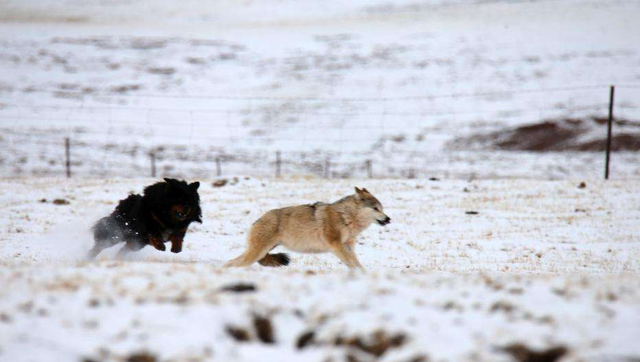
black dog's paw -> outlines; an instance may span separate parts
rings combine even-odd
[[[149,241],[149,244],[159,251],[165,251],[166,249],[166,247],[162,241],[162,240],[155,238],[151,237]]]

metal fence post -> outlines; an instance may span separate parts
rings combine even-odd
[[[610,155],[611,146],[612,138],[613,111],[614,99],[614,95],[615,87],[611,85],[610,90],[609,109],[608,126],[607,133],[606,150],[605,173],[605,180],[609,179]]]

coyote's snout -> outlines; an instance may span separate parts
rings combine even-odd
[[[248,266],[257,261],[262,265],[269,266],[281,266],[289,264],[289,257],[285,254],[267,254],[274,248],[281,244],[290,250],[303,253],[319,253],[331,251],[344,263],[350,268],[363,268],[355,254],[355,238],[374,221],[383,226],[389,224],[391,220],[384,212],[381,204],[366,188],[360,189],[355,187],[356,193],[330,204],[319,202],[312,204],[288,207],[269,211],[253,224],[249,231],[247,239],[248,244],[247,249],[242,255],[228,262],[225,266]]]

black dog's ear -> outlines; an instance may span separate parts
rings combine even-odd
[[[197,182],[194,182],[190,184],[189,183],[189,188],[195,191],[196,190],[199,188],[200,184],[200,183],[196,181]]]
[[[169,178],[164,178],[164,181],[168,183],[170,183],[176,180]]]

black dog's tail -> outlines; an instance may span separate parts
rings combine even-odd
[[[108,216],[103,218],[102,218],[95,223],[91,229],[93,233],[95,243],[92,249],[88,253],[88,259],[94,259],[101,251],[122,241],[122,237],[116,222],[112,216]]]
[[[290,263],[290,257],[285,253],[279,253],[275,254],[268,254],[260,260],[259,259],[258,263],[264,266],[271,267],[276,267],[285,266]]]
[[[92,226],[91,231],[93,232],[94,240],[97,242],[103,241],[111,238],[114,234],[114,230],[117,230],[117,226],[116,226],[114,221],[111,216],[107,216],[100,219]]]

